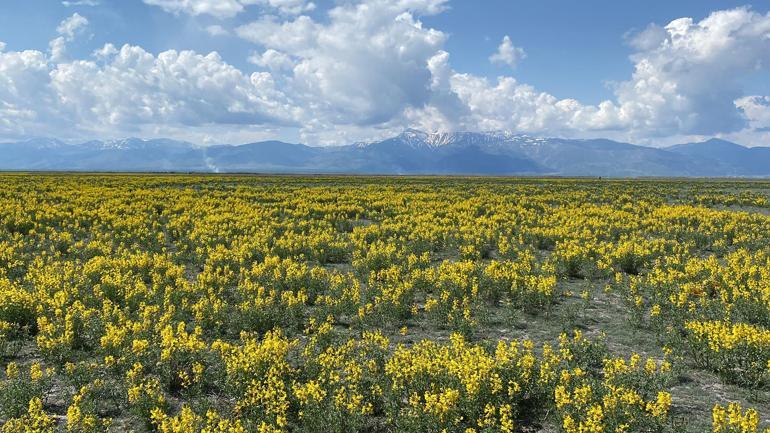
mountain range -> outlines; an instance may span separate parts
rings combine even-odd
[[[165,139],[144,140],[135,138],[109,141],[90,141],[78,144],[69,144],[53,139],[37,139],[0,144],[0,170],[41,171],[177,172],[339,173],[366,174],[534,175],[631,177],[661,176],[770,177],[770,147],[748,148],[732,142],[716,139],[661,148],[646,147],[604,139],[571,139],[535,137],[504,132],[487,132],[427,133],[415,130],[407,130],[398,136],[374,142],[322,147],[271,141],[234,145],[199,146],[188,142]]]

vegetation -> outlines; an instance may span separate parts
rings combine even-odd
[[[313,177],[0,174],[0,429],[1,433],[125,431],[174,433],[309,432],[694,432],[769,432],[770,395],[770,183],[742,181]]]

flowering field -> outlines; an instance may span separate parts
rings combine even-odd
[[[770,183],[729,181],[604,180],[213,176],[6,175],[0,178],[0,432],[283,432],[557,432],[578,433],[687,432],[754,433],[769,427],[770,408]]]

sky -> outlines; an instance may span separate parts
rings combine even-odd
[[[703,1],[699,0],[626,2],[603,0],[201,0],[0,0],[0,142],[48,136],[69,141],[133,137],[182,139],[199,144],[240,143],[273,139],[317,145],[352,143],[392,136],[407,128],[429,131],[473,131],[506,130],[529,135],[586,138],[601,137],[654,146],[719,137],[750,146],[770,145],[770,2]]]

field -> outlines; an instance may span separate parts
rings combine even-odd
[[[754,433],[770,427],[770,185],[760,181],[313,177],[4,174],[0,180],[0,432],[280,432],[555,432],[578,433],[687,432]]]

